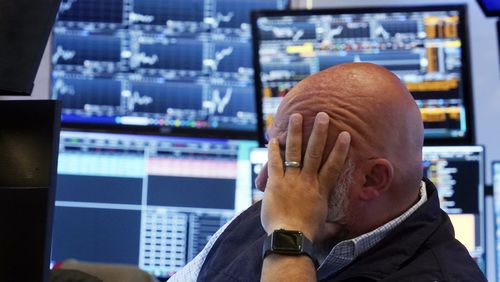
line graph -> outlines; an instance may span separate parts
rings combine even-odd
[[[73,4],[77,2],[77,0],[69,0],[65,1],[62,1],[59,8],[59,13],[62,14],[67,11],[71,10]]]
[[[225,48],[215,53],[215,59],[207,59],[203,60],[203,65],[207,67],[212,71],[214,72],[218,70],[219,63],[226,57],[231,55],[234,49],[231,45],[230,47]]]
[[[148,15],[132,12],[129,15],[129,21],[132,23],[149,23],[147,24],[154,22],[155,18],[153,15]]]
[[[227,23],[231,21],[234,16],[234,12],[229,12],[226,14],[225,15],[219,12],[214,16],[216,17],[208,17],[204,19],[204,23],[212,27],[213,28],[218,28],[220,25],[220,23]]]
[[[141,52],[131,57],[130,64],[131,68],[137,68],[141,66],[142,64],[149,65],[151,66],[155,64],[159,61],[159,57],[155,54],[148,56],[145,52]]]
[[[57,46],[56,51],[52,56],[52,62],[53,64],[57,64],[61,58],[66,61],[74,58],[76,54],[76,51],[72,50],[63,50],[65,49],[61,46]]]
[[[390,33],[385,30],[382,24],[378,24],[374,30],[373,33],[375,38],[381,36],[386,40],[388,40],[390,37]]]
[[[54,93],[56,94],[56,97],[58,97],[66,95],[74,96],[75,94],[75,88],[72,86],[65,83],[64,80],[61,79],[57,79],[54,83],[53,88]]]
[[[154,101],[152,97],[144,95],[145,96],[141,96],[139,92],[135,90],[132,94],[130,91],[124,91],[122,95],[124,97],[127,99],[127,108],[130,112],[135,110],[135,105],[145,106],[153,103]]]
[[[211,100],[205,101],[203,101],[202,107],[207,110],[210,115],[214,115],[216,113],[221,114],[223,113],[225,108],[229,103],[231,99],[233,90],[232,88],[227,88],[223,97],[221,97],[221,94],[219,89],[215,89],[212,91],[212,95]]]

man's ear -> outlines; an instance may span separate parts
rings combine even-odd
[[[369,200],[374,199],[378,197],[383,193],[388,190],[391,184],[393,179],[394,169],[392,163],[386,159],[382,158],[375,159],[367,160],[363,167],[364,179],[364,183],[361,191],[360,196],[363,200]]]

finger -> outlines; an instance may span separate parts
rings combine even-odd
[[[282,177],[284,172],[283,163],[283,161],[280,154],[280,150],[278,142],[276,138],[274,138],[269,141],[268,146],[268,164],[267,162],[268,176],[269,178],[278,177]]]
[[[328,135],[329,117],[326,113],[322,112],[317,114],[311,135],[307,145],[307,149],[304,156],[304,163],[302,171],[304,173],[310,173],[316,175],[321,165],[323,154],[324,149]]]
[[[338,136],[334,147],[330,153],[325,163],[321,168],[319,178],[321,183],[329,183],[329,185],[320,185],[321,189],[328,189],[328,187],[334,187],[337,182],[340,175],[343,169],[348,153],[350,146],[351,137],[349,133],[343,130]],[[325,194],[329,193],[329,191],[320,191]]]
[[[268,165],[266,162],[257,176],[255,180],[255,187],[259,190],[263,192],[265,191],[266,183],[267,185],[268,173]]]
[[[289,119],[288,129],[287,134],[285,156],[285,161],[290,161],[301,162],[302,157],[302,116],[299,114],[292,114]],[[300,169],[294,168],[287,168],[296,171],[300,171]]]

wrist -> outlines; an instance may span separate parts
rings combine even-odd
[[[272,253],[264,257],[264,261],[278,262],[283,263],[295,263],[299,262],[302,264],[310,264],[311,266],[316,268],[318,265],[316,260],[310,257],[305,255],[301,256],[289,256],[280,254]]]

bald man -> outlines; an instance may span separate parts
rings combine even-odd
[[[423,126],[419,110],[411,95],[396,76],[382,67],[364,62],[338,65],[308,77],[295,86],[284,98],[267,133],[269,140],[269,162],[256,179],[256,186],[265,191],[263,201],[254,205],[224,226],[215,234],[201,253],[172,279],[172,281],[437,281],[487,281],[464,247],[454,237],[454,232],[449,217],[440,209],[436,189],[430,181],[422,179],[422,160]]]

